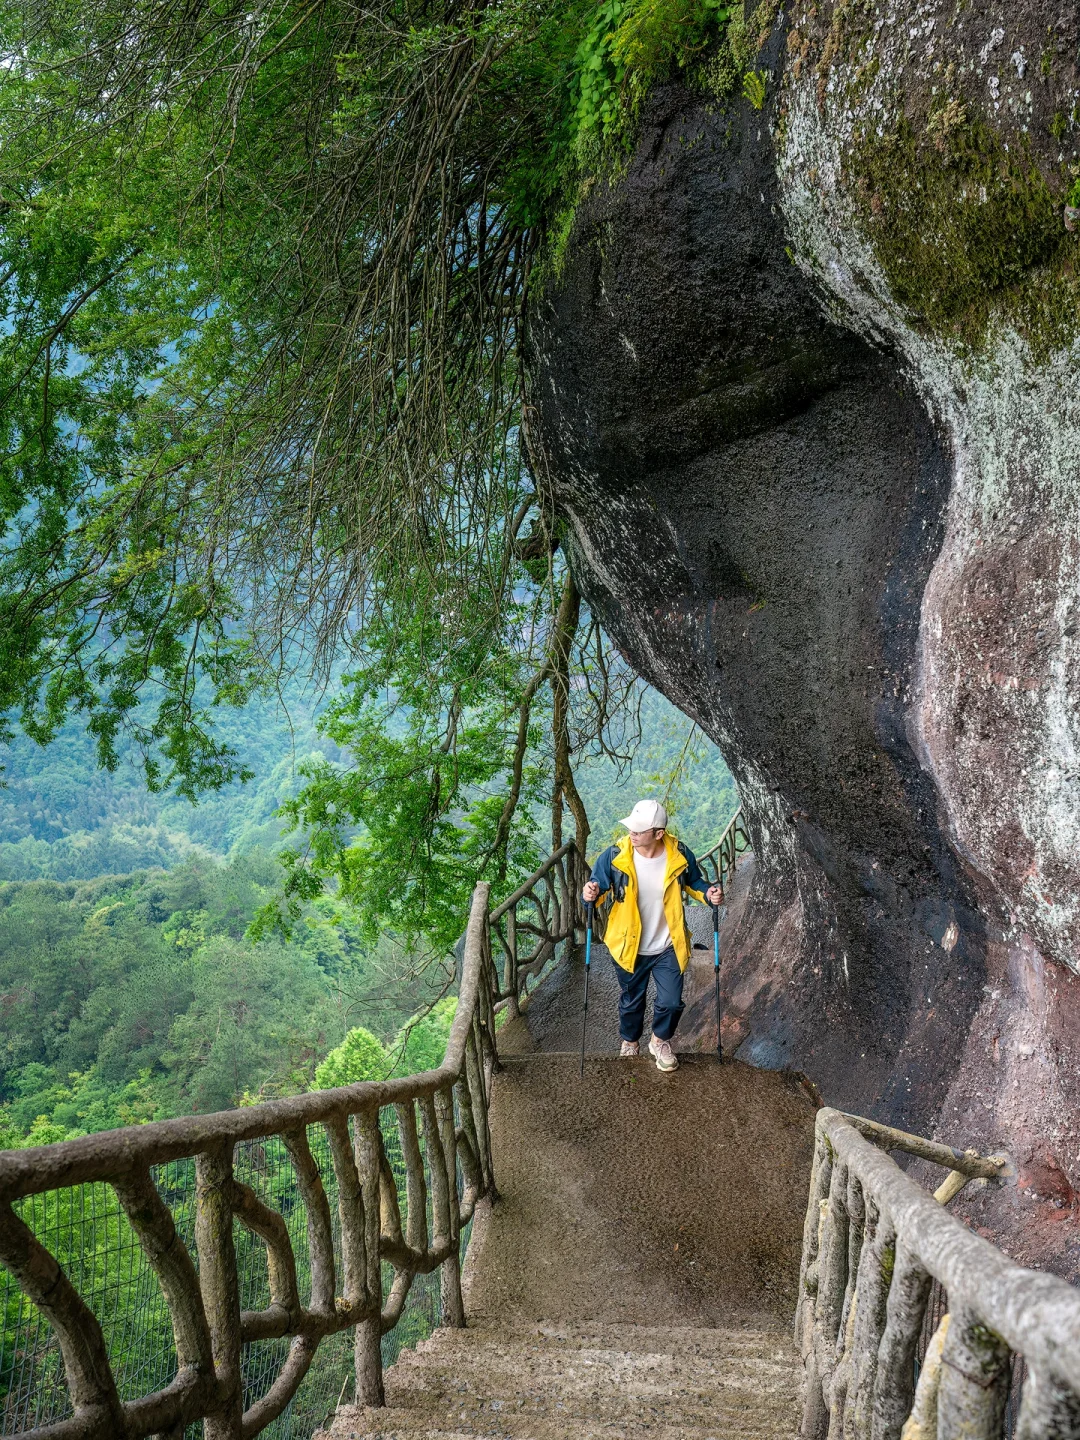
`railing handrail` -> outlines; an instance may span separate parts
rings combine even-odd
[[[0,1156],[0,1254],[23,1292],[54,1329],[61,1350],[73,1415],[23,1433],[63,1440],[176,1433],[200,1418],[216,1440],[241,1440],[264,1430],[293,1398],[323,1338],[347,1329],[355,1330],[356,1395],[360,1403],[383,1404],[381,1336],[398,1325],[415,1276],[439,1270],[446,1323],[462,1324],[459,1239],[479,1200],[493,1191],[487,1111],[495,1058],[493,995],[499,990],[490,955],[489,884],[481,881],[473,891],[465,940],[459,1001],[440,1068],[394,1081],[360,1083],[240,1110],[132,1127]],[[173,1331],[176,1378],[153,1393],[122,1401],[101,1321],[33,1229],[34,1215],[19,1214],[13,1200],[96,1181],[107,1183],[167,1301]],[[305,1304],[297,1285],[297,1264],[287,1219],[235,1174],[237,1140],[280,1139],[290,1157],[296,1198],[306,1209],[311,1298]],[[151,1167],[182,1157],[195,1161],[194,1262]],[[265,1244],[270,1306],[243,1311],[233,1232],[236,1223]],[[272,1384],[245,1409],[241,1362],[243,1345],[287,1336],[293,1340]],[[399,1155],[404,1168],[404,1208],[382,1136],[381,1108],[396,1110]],[[323,1178],[332,1174],[336,1189],[341,1260],[335,1254],[334,1223]],[[329,1153],[319,1168],[306,1127],[321,1123]],[[384,1296],[382,1263],[394,1269],[393,1285]]]
[[[564,856],[578,848],[572,839],[566,842],[550,855],[535,872],[491,912],[490,918],[493,923],[498,920],[525,897],[538,881],[550,873]]]
[[[818,1119],[840,1157],[857,1165],[860,1176],[879,1200],[884,1200],[897,1233],[921,1262],[924,1268],[947,1289],[951,1308],[968,1308],[1033,1366],[1049,1369],[1080,1392],[1080,1293],[1058,1276],[1024,1267],[1009,1259],[997,1246],[973,1232],[900,1169],[881,1149],[865,1139],[840,1111],[824,1109]]]
[[[740,805],[725,828],[718,840],[708,851],[704,852],[707,855],[711,855],[719,851],[724,844],[729,833],[743,817],[743,807]]]
[[[723,885],[735,874],[739,856],[752,848],[752,841],[743,819],[743,810],[741,804],[729,821],[716,844],[701,855],[700,859],[707,875],[710,864],[715,868],[717,883]]]
[[[886,1150],[897,1149],[957,1172],[969,1178],[999,1178],[1008,1165],[1001,1156],[984,1156],[973,1150],[963,1151],[939,1141],[932,1141],[854,1114],[837,1112],[867,1139]]]
[[[1059,1277],[1019,1265],[945,1209],[945,1205],[905,1174],[882,1147],[904,1148],[948,1167],[1001,1174],[1005,1162],[929,1142],[825,1107],[817,1114],[815,1155],[805,1227],[796,1330],[807,1371],[806,1404],[802,1434],[809,1440],[836,1434],[899,1435],[906,1419],[924,1417],[940,1407],[975,1440],[1000,1437],[1008,1392],[1026,1372],[1019,1398],[1018,1435],[1073,1435],[1080,1402],[1080,1293]],[[914,1363],[933,1281],[947,1294],[950,1322],[941,1322],[915,1389]]]

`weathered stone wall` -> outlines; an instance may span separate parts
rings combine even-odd
[[[580,206],[562,278],[535,315],[534,387],[549,464],[584,590],[629,658],[722,746],[742,790],[759,858],[754,896],[725,968],[726,1024],[744,1058],[805,1069],[833,1103],[951,1138],[1010,1150],[1022,1171],[1021,1194],[972,1201],[998,1238],[1069,1270],[1078,1264],[1077,1193],[1080,1189],[1080,721],[1076,712],[1080,637],[1080,237],[1066,226],[1080,124],[1077,11],[893,4],[833,6],[781,18],[756,63],[771,76],[764,110],[672,85],[652,96],[629,168]]]

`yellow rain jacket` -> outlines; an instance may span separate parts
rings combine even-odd
[[[601,899],[610,892],[611,900],[604,941],[616,963],[628,972],[634,971],[640,941],[641,923],[637,900],[637,882],[631,842],[628,834],[616,845],[611,846],[598,857],[590,878],[600,886]],[[702,902],[710,883],[703,875],[696,859],[682,843],[665,833],[664,842],[667,858],[664,895],[664,908],[673,948],[683,972],[689,963],[692,943],[683,908],[683,890]]]

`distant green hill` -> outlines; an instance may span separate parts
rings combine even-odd
[[[282,825],[273,811],[296,786],[295,764],[314,750],[336,758],[338,751],[313,728],[317,704],[296,694],[286,706],[256,701],[240,711],[221,711],[216,732],[239,753],[255,778],[203,798],[196,806],[172,794],[149,794],[137,765],[125,761],[113,775],[97,767],[93,740],[80,725],[68,725],[51,745],[43,748],[21,735],[0,750],[4,784],[0,791],[0,880],[41,878],[82,880],[157,866],[169,867],[186,859],[195,850],[221,856],[255,847],[278,847]]]
[[[91,740],[72,726],[45,750],[21,738],[5,749],[6,781],[0,797],[0,1145],[35,1143],[173,1114],[205,1111],[312,1086],[318,1064],[348,1041],[386,1071],[437,1063],[452,1010],[444,1006],[411,1032],[407,1023],[452,987],[453,971],[439,958],[405,954],[389,935],[373,946],[362,939],[356,917],[327,894],[308,907],[291,940],[250,941],[246,927],[281,882],[273,850],[282,843],[274,810],[297,784],[296,762],[314,751],[345,760],[314,728],[315,705],[296,702],[288,712],[263,704],[222,716],[221,728],[256,777],[193,806],[173,796],[148,794],[134,765],[109,775],[96,768]],[[738,804],[733,782],[719,754],[658,693],[645,692],[642,705],[643,738],[631,765],[595,757],[580,764],[578,779],[592,822],[591,854],[618,833],[618,821],[641,796],[667,797],[677,832],[700,852],[713,844]]]
[[[296,692],[286,697],[286,706],[257,701],[240,711],[222,711],[217,729],[254,773],[254,779],[204,798],[197,806],[171,795],[148,794],[138,768],[127,762],[111,775],[96,766],[92,740],[81,727],[70,725],[45,749],[21,735],[0,750],[4,784],[0,791],[0,880],[86,880],[153,867],[170,868],[197,852],[223,856],[256,848],[279,848],[282,826],[273,811],[297,787],[296,762],[314,752],[345,759],[314,727],[319,702]],[[579,783],[592,823],[592,847],[598,848],[616,834],[619,819],[640,796],[667,794],[677,829],[698,850],[710,847],[738,805],[734,783],[717,749],[700,736],[686,749],[691,723],[656,691],[646,690],[642,703],[643,743],[625,768],[604,757],[586,759],[579,764]]]
[[[348,915],[327,896],[311,905],[292,940],[249,941],[245,928],[279,879],[273,857],[259,849],[225,862],[195,855],[171,870],[77,882],[29,881],[0,885],[0,1144],[37,1143],[174,1114],[205,1112],[312,1087],[316,1065],[359,1024],[373,1031],[378,1053],[386,1045],[384,1074],[410,1060],[403,1029],[412,1014],[425,1010],[453,983],[453,963],[435,958],[426,969],[387,938],[368,947]]]

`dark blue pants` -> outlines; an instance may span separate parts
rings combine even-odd
[[[661,953],[649,956],[638,954],[632,975],[616,963],[615,968],[620,987],[619,1010],[621,1040],[636,1041],[642,1037],[649,979],[654,980],[653,1033],[658,1039],[671,1040],[683,1013],[682,997],[683,977],[674,949],[669,947]]]

